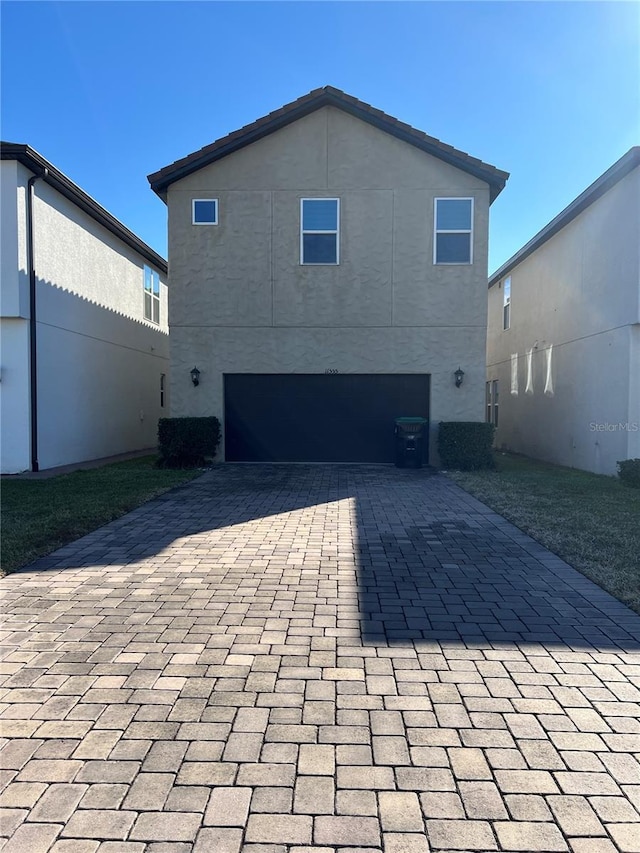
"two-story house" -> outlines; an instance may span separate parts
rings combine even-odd
[[[443,143],[332,87],[321,88],[149,176],[151,187],[167,203],[169,221],[171,394],[173,416],[217,415],[223,422],[223,459],[245,461],[393,461],[393,420],[399,416],[425,416],[429,421],[432,462],[439,420],[483,421],[487,253],[489,206],[505,185],[508,174]],[[195,366],[201,373],[196,387],[189,375]],[[465,375],[458,387],[454,375],[459,367]]]
[[[550,462],[606,474],[615,474],[617,461],[640,456],[640,167],[640,147],[632,148],[500,268],[489,279],[486,405],[487,418],[496,424],[496,446]]]
[[[158,417],[168,412],[168,346],[166,261],[43,157],[27,145],[1,143],[0,184],[2,217],[0,298],[1,314],[0,374],[1,472],[6,473],[46,469],[153,447],[156,443]]]

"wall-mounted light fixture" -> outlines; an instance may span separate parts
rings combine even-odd
[[[199,382],[200,372],[197,367],[195,367],[191,370],[190,374],[192,382],[194,386],[198,386]]]
[[[462,384],[464,376],[464,372],[460,367],[454,372],[455,385],[459,388]]]

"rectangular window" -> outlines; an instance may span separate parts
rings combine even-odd
[[[472,264],[473,228],[473,198],[435,198],[434,227],[434,264]]]
[[[159,273],[145,265],[144,268],[144,318],[155,324],[160,324],[160,290]]]
[[[192,199],[192,225],[218,225],[218,199]]]
[[[486,381],[486,420],[488,423],[492,423],[497,427],[498,425],[499,413],[499,391],[498,380]]]
[[[511,276],[505,278],[503,284],[503,330],[508,330],[510,327],[510,310],[511,288]]]
[[[304,265],[337,265],[339,261],[339,199],[301,199],[301,244],[300,248],[301,258],[300,263]]]
[[[492,404],[493,404],[493,422],[496,428],[498,427],[499,419],[499,391],[498,380],[493,380],[492,384],[493,394]]]
[[[165,374],[160,374],[160,407],[164,409],[165,401]]]

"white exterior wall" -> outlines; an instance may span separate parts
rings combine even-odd
[[[0,448],[2,459],[2,473],[12,473],[27,470],[30,466],[30,431],[29,408],[30,404],[29,383],[29,321],[20,318],[2,317],[0,322]]]
[[[38,462],[42,469],[153,447],[156,443],[158,418],[169,413],[167,393],[164,410],[160,408],[160,374],[168,375],[167,277],[161,273],[160,327],[143,319],[143,267],[154,265],[41,179],[34,186],[34,251],[37,282],[36,306],[38,359]],[[13,173],[13,181],[3,181],[3,207],[15,212],[15,227],[7,244],[12,262],[2,266],[2,288],[10,312],[20,305],[20,315],[28,319],[28,275],[26,253],[26,189],[31,171],[12,161],[2,161],[3,175]],[[3,347],[3,363],[24,369],[24,393],[17,402],[7,399],[3,388],[2,473],[12,473],[30,468],[30,455],[8,449],[22,443],[17,436],[30,428],[28,366],[14,332]],[[28,351],[28,321],[23,331]],[[21,302],[15,296],[16,290],[22,293]],[[13,209],[11,205],[11,182],[13,186]]]
[[[496,446],[555,463],[605,474],[616,474],[616,461],[640,456],[640,328],[639,321],[640,171],[637,167],[508,273],[511,277],[511,328],[503,331],[503,280],[489,288],[488,307],[487,380],[499,380],[500,402]],[[517,354],[518,393],[511,393],[511,354]],[[532,350],[532,387],[527,392],[527,351]],[[547,363],[551,347],[551,387],[546,383]]]

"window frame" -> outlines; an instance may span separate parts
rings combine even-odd
[[[473,264],[474,260],[474,224],[475,202],[474,197],[439,197],[434,197],[433,218],[433,265],[444,266],[469,266]],[[471,201],[471,214],[470,229],[438,229],[437,224],[437,209],[439,201]],[[469,261],[437,261],[437,240],[438,234],[469,234]]]
[[[511,274],[502,281],[503,295],[503,331],[510,330],[511,308]],[[509,292],[507,297],[507,287]]]
[[[219,223],[219,198],[192,198],[192,225],[199,226],[217,226]],[[215,202],[215,221],[197,222],[195,216],[195,206],[197,202]]]
[[[300,255],[299,264],[302,266],[314,266],[331,267],[340,265],[340,198],[332,197],[305,197],[300,199]],[[304,229],[304,203],[308,201],[312,202],[319,201],[336,201],[336,230],[322,230]],[[327,263],[319,262],[304,262],[304,238],[305,234],[316,234],[335,235],[336,239],[336,261]]]
[[[497,430],[499,423],[499,379],[492,379],[492,414],[493,418],[492,422]]]
[[[143,319],[155,326],[161,326],[161,314],[160,310],[161,304],[161,282],[159,272],[146,263],[143,267]],[[148,293],[150,300],[150,316],[147,316],[146,309],[146,297]],[[153,291],[154,276],[157,277],[158,287],[158,291],[157,296]],[[150,291],[146,288],[147,278],[147,270],[149,271]],[[153,319],[154,313],[154,305],[157,306],[157,320]]]
[[[499,379],[486,380],[485,387],[485,421],[494,425],[497,430],[499,423]]]

